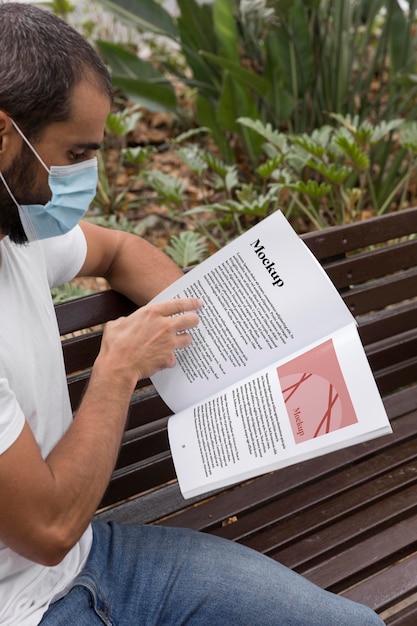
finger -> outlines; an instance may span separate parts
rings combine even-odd
[[[192,339],[191,335],[186,332],[180,332],[177,336],[176,340],[177,348],[178,349],[182,349],[187,347],[192,343]]]
[[[199,324],[200,320],[198,314],[193,312],[194,313],[185,313],[176,317],[172,318],[172,327],[175,333],[181,333],[195,327]]]
[[[199,310],[203,305],[203,301],[199,298],[194,297],[190,298],[184,298],[176,299],[155,304],[154,306],[162,316],[171,316],[179,314]]]

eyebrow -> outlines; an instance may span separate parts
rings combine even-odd
[[[94,150],[94,151],[100,149],[101,145],[100,143],[92,142],[86,142],[88,143],[83,143],[75,144],[75,147],[81,149]]]

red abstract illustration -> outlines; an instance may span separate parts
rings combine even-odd
[[[283,396],[294,437],[296,443],[315,438],[357,422],[357,417],[348,392],[332,341],[328,340],[322,344],[281,366],[277,370]]]

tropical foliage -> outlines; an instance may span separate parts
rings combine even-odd
[[[140,207],[148,201],[139,190],[148,189],[156,206],[164,207],[164,217],[172,226],[172,237],[166,251],[182,266],[193,264],[278,207],[284,211],[298,230],[318,228],[408,206],[416,202],[415,170],[417,139],[416,0],[410,0],[407,12],[397,0],[217,0],[210,2],[177,0],[178,14],[170,15],[157,0],[94,0],[116,20],[138,35],[115,40],[110,36],[97,36],[97,25],[83,25],[109,65],[119,98],[106,127],[107,142],[100,156],[100,183],[91,219],[110,227],[119,227],[141,233],[149,212],[140,219]],[[136,145],[131,132],[141,119],[142,111],[168,112],[178,119],[177,133],[158,146]],[[153,157],[163,150],[173,151],[188,168],[189,176],[181,177],[153,166]],[[54,0],[54,9],[64,14],[70,10],[69,0]],[[189,192],[190,182],[204,190],[203,198],[195,199]],[[151,53],[145,59],[141,52],[144,47]]]
[[[411,0],[408,14],[403,10],[397,0],[271,0],[217,0],[201,4],[194,0],[178,0],[179,16],[174,18],[155,0],[98,0],[121,20],[145,33],[168,38],[178,53],[158,59],[157,54],[149,61],[140,59],[135,51],[107,41],[97,43],[112,69],[114,83],[138,104],[155,109],[173,110],[181,115],[181,105],[177,93],[177,84],[188,86],[195,98],[196,124],[209,128],[226,161],[235,157],[229,136],[238,135],[251,162],[255,163],[261,151],[259,137],[248,128],[237,124],[238,117],[247,117],[294,133],[309,132],[331,122],[330,113],[357,116],[360,122],[370,118],[374,124],[400,116],[414,115],[417,90],[414,17],[417,1]],[[185,59],[185,64],[175,62],[179,54]]]

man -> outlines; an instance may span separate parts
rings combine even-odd
[[[0,607],[0,626],[135,624],[292,624],[372,626],[383,623],[371,610],[323,591],[273,561],[236,544],[186,530],[90,523],[112,473],[124,427],[129,399],[137,381],[175,363],[174,351],[190,344],[188,330],[198,323],[197,309],[203,304],[194,298],[144,306],[133,314],[108,324],[85,397],[72,420],[56,322],[49,289],[77,275],[103,275],[113,287],[143,305],[182,273],[165,255],[140,238],[79,222],[95,194],[97,166],[94,154],[102,141],[104,125],[111,104],[111,87],[107,70],[87,43],[77,33],[53,15],[27,4],[0,3]]]

